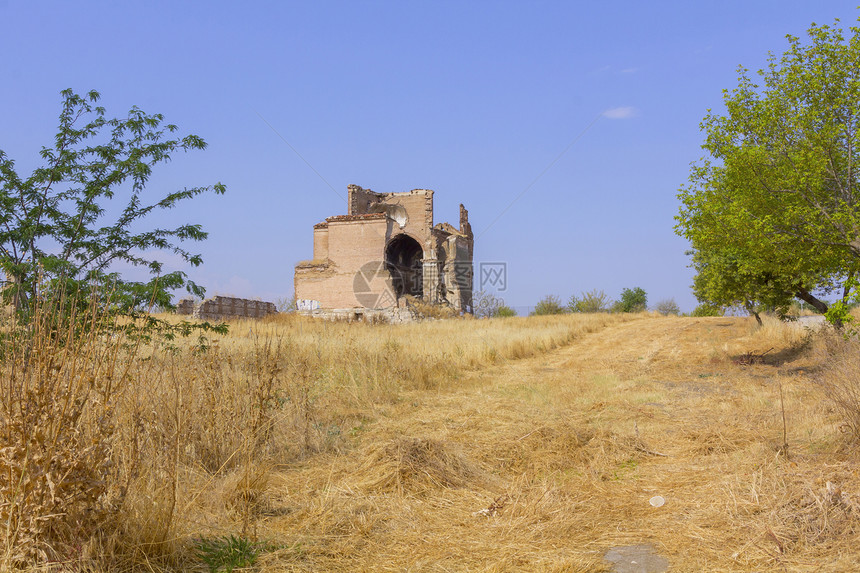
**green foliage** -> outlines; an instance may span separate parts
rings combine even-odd
[[[827,321],[835,325],[847,327],[843,330],[843,335],[847,337],[857,337],[860,333],[857,327],[857,322],[851,311],[860,301],[860,293],[857,288],[858,282],[856,278],[852,276],[847,279],[845,289],[846,292],[851,291],[851,294],[843,296],[843,299],[835,302],[830,305],[825,314]]]
[[[821,296],[842,288],[842,303],[850,295],[843,282],[860,270],[860,193],[857,186],[858,145],[860,86],[860,28],[851,28],[852,35],[847,41],[838,27],[811,25],[807,43],[789,35],[789,49],[780,57],[771,54],[767,69],[759,71],[761,86],[753,81],[747,69],[740,68],[737,88],[724,92],[725,115],[708,113],[701,125],[706,137],[703,147],[709,156],[692,167],[689,184],[680,191],[681,206],[676,232],[690,240],[694,250],[693,265],[697,272],[695,291],[700,301],[714,305],[742,307],[755,314],[764,308],[782,311],[795,296],[823,313],[829,308]]]
[[[785,277],[768,272],[756,271],[744,266],[737,257],[730,255],[730,248],[693,252],[693,266],[696,270],[693,287],[693,291],[699,301],[715,308],[733,307],[743,309],[749,314],[755,316],[762,312],[772,312],[782,316],[787,313],[791,303],[790,285],[785,282]]]
[[[146,186],[155,165],[171,160],[176,153],[205,149],[206,143],[196,135],[172,138],[177,126],[165,123],[162,114],[149,115],[134,106],[125,117],[108,119],[104,108],[96,105],[100,95],[93,90],[82,96],[65,89],[57,134],[52,145],[41,149],[42,164],[26,177],[18,175],[13,161],[0,150],[0,268],[5,278],[3,296],[22,310],[32,306],[38,298],[66,297],[87,306],[86,295],[95,284],[110,295],[111,304],[126,311],[154,306],[168,308],[171,304],[171,290],[183,287],[198,296],[204,292],[180,271],[166,272],[153,253],[167,251],[196,267],[202,259],[182,246],[185,241],[202,241],[207,235],[198,224],[186,224],[173,228],[146,228],[145,219],[205,192],[224,193],[224,185],[183,188],[146,201]],[[128,281],[110,270],[117,262],[148,269],[152,278],[146,281]]]
[[[172,342],[178,337],[188,337],[196,333],[198,340],[196,349],[204,350],[209,347],[209,335],[225,335],[228,331],[228,325],[224,323],[213,324],[208,322],[170,321],[159,318],[145,311],[128,310],[116,304],[111,297],[112,293],[105,293],[93,286],[86,294],[75,292],[71,297],[62,292],[52,292],[50,297],[40,297],[33,302],[30,314],[18,322],[16,332],[31,332],[34,318],[40,316],[42,332],[49,335],[53,343],[64,346],[80,338],[90,337],[95,333],[123,340],[122,347],[133,347],[156,344],[171,350],[176,349]],[[0,359],[5,351],[6,339],[0,336]]]
[[[722,307],[708,303],[701,303],[693,310],[690,316],[695,317],[703,317],[722,316],[724,315],[724,311]]]
[[[633,289],[627,288],[623,289],[619,300],[614,303],[612,307],[612,312],[622,312],[626,313],[637,312],[641,312],[647,310],[647,294],[641,287],[634,287]]]
[[[245,538],[231,535],[220,537],[199,539],[195,544],[197,556],[206,564],[211,573],[217,573],[221,571],[231,572],[235,569],[250,567],[255,563],[261,549],[260,545]]]
[[[655,305],[654,309],[659,313],[665,316],[670,315],[680,315],[680,309],[674,299],[670,298],[670,299],[661,300]]]
[[[498,309],[496,315],[498,317],[513,317],[517,315],[517,312],[513,309],[503,304]]]
[[[547,295],[539,301],[532,312],[532,315],[554,315],[563,314],[567,311],[564,306],[562,306],[561,300],[556,295]]]
[[[572,295],[568,302],[568,308],[570,312],[591,313],[608,312],[611,304],[611,301],[604,291],[596,289],[591,290],[593,291],[582,292],[580,296]]]
[[[856,330],[853,327],[854,318],[850,313],[850,306],[840,301],[837,301],[830,305],[825,316],[828,322],[836,324],[849,325],[849,329],[852,333]]]

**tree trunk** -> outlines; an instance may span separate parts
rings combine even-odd
[[[755,317],[756,320],[759,327],[763,326],[763,322],[759,314],[755,309],[754,304],[750,301],[746,301],[744,305],[748,313],[749,314]]]
[[[847,305],[849,301],[849,296],[851,293],[852,286],[854,281],[853,280],[854,275],[853,271],[848,273],[846,280],[843,286],[843,292],[841,302]]]
[[[819,312],[822,314],[827,314],[828,306],[825,302],[815,297],[808,291],[802,287],[797,287],[797,292],[795,296],[800,299],[809,304]]]
[[[796,297],[811,305],[814,308],[824,316],[828,310],[828,305],[823,301],[817,298],[804,288],[800,286],[797,289]],[[832,323],[837,329],[841,329],[842,325],[841,320],[837,319]]]
[[[24,282],[22,278],[12,275],[4,289],[8,289],[11,293],[9,300],[10,304],[14,307],[14,310],[19,312],[27,307],[28,303],[27,293],[24,288]]]

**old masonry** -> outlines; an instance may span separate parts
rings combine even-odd
[[[313,259],[299,263],[295,268],[295,292],[299,311],[316,314],[346,314],[352,317],[386,314],[390,317],[399,317],[412,301],[449,306],[459,312],[470,312],[472,304],[473,236],[465,207],[461,203],[459,227],[446,223],[433,224],[433,190],[417,189],[408,192],[380,193],[354,185],[348,185],[348,214],[329,217],[313,227]]]

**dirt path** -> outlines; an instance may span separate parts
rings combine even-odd
[[[796,370],[786,370],[783,363],[738,366],[733,357],[764,352],[773,341],[755,337],[748,319],[642,318],[586,335],[567,346],[538,357],[509,362],[467,375],[460,390],[440,393],[413,392],[397,405],[384,410],[346,455],[312,458],[307,465],[279,476],[281,487],[273,501],[284,515],[266,520],[264,531],[302,547],[270,555],[272,567],[289,570],[396,571],[609,571],[611,564],[603,558],[612,547],[650,543],[678,571],[803,569],[820,558],[821,547],[810,546],[791,554],[799,540],[783,523],[784,514],[799,511],[788,484],[806,467],[800,454],[787,467],[780,453],[782,430],[777,388],[781,384],[793,418],[811,401],[808,385]],[[657,495],[666,502],[658,508],[649,501]],[[808,429],[807,442],[818,438]]]

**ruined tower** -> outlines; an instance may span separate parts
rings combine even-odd
[[[330,309],[402,309],[408,296],[429,303],[449,306],[460,312],[470,312],[472,304],[472,278],[473,236],[465,207],[460,205],[459,227],[446,223],[433,224],[433,190],[419,189],[397,193],[377,193],[352,184],[348,186],[348,214],[329,217],[314,226],[313,259],[299,263],[295,269],[295,291],[299,310]]]

